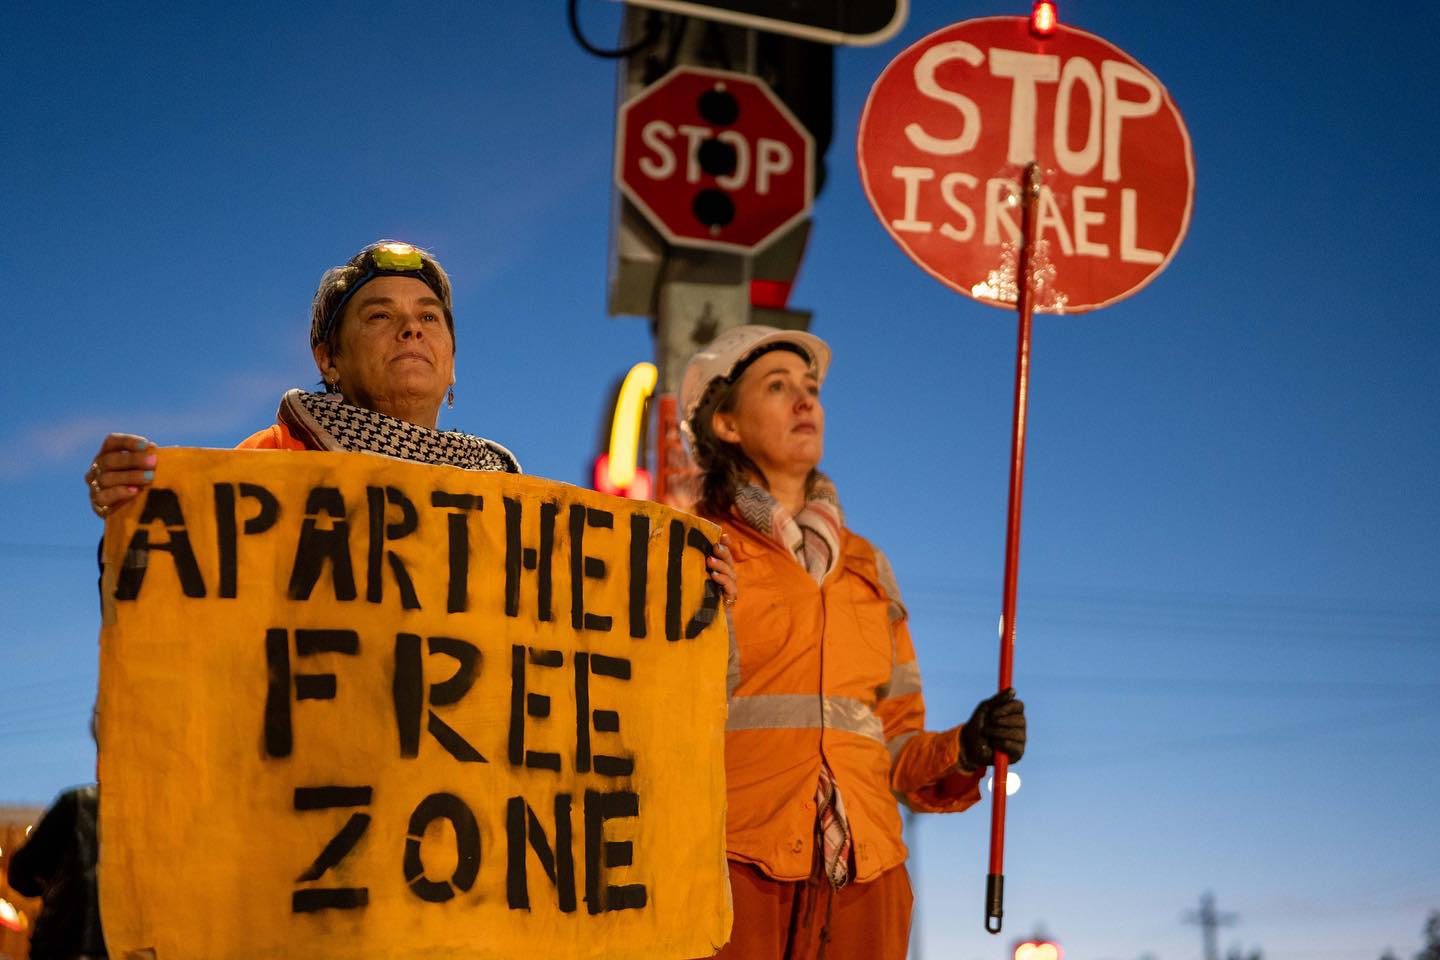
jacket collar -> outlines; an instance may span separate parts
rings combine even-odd
[[[855,541],[848,528],[842,527],[840,531],[840,556],[822,583],[817,585],[797,559],[787,550],[771,538],[756,530],[737,514],[731,512],[722,517],[710,517],[706,518],[718,523],[731,535],[737,558],[772,554],[793,565],[808,583],[823,589],[834,582],[851,557]]]

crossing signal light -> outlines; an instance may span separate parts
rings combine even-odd
[[[1042,38],[1051,36],[1055,31],[1058,25],[1058,14],[1056,4],[1050,0],[1036,0],[1033,6],[1030,21],[1030,29],[1033,34]]]
[[[636,467],[632,469],[629,485],[622,487],[616,486],[612,479],[610,454],[603,453],[595,458],[593,488],[601,493],[641,500],[651,499],[653,491],[650,472],[644,468]]]

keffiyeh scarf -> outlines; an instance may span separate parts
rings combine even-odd
[[[834,485],[824,475],[817,475],[802,510],[794,516],[763,487],[753,484],[742,487],[734,496],[735,509],[747,524],[786,549],[818,583],[823,582],[839,560],[839,545],[843,516]],[[838,889],[848,881],[851,840],[842,797],[828,764],[822,761],[815,797],[817,812],[817,831],[820,835],[825,874],[833,888]]]
[[[470,470],[521,473],[518,461],[508,449],[490,440],[456,431],[438,431],[347,403],[337,394],[313,393],[291,388],[281,398],[277,419],[311,448],[331,451],[366,452],[419,463],[452,466]]]

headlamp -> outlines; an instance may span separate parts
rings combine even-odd
[[[400,242],[386,242],[378,245],[370,251],[370,268],[350,285],[336,303],[328,315],[320,335],[321,342],[328,341],[335,330],[345,306],[349,301],[365,284],[379,276],[405,276],[420,280],[427,285],[443,303],[445,298],[439,286],[423,272],[424,261],[420,251],[411,244]]]
[[[371,253],[371,259],[377,269],[396,272],[417,272],[423,268],[423,260],[419,251],[411,244],[396,242],[379,244]]]

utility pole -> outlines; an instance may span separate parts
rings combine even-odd
[[[1204,951],[1204,960],[1219,960],[1217,941],[1219,927],[1231,925],[1238,922],[1238,915],[1229,912],[1223,913],[1216,910],[1214,894],[1208,890],[1201,897],[1199,910],[1187,913],[1184,919],[1186,923],[1193,923],[1201,926]]]

